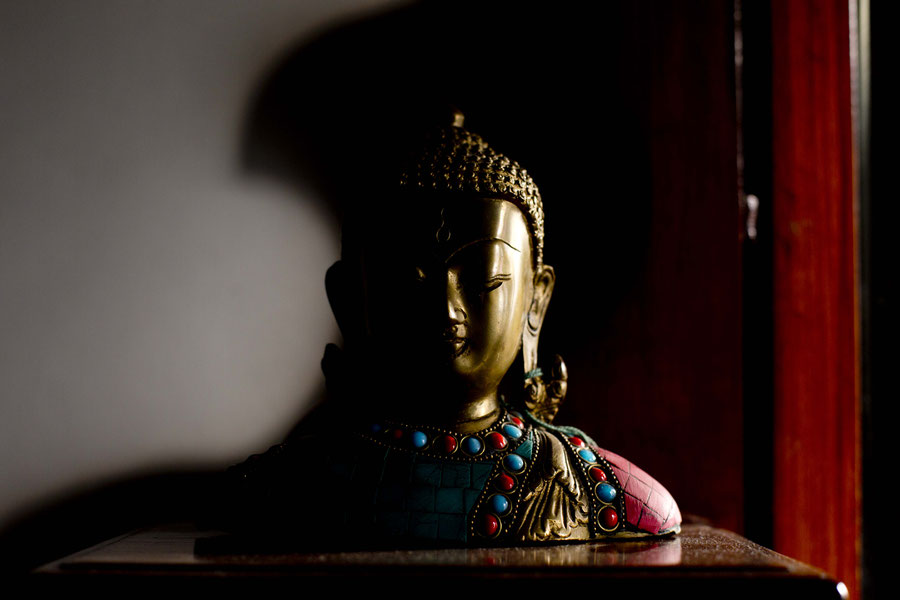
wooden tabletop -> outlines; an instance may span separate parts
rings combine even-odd
[[[260,586],[280,586],[326,583],[330,589],[360,590],[403,580],[403,587],[393,588],[402,596],[467,595],[467,591],[491,589],[540,592],[595,589],[599,592],[632,594],[639,598],[686,591],[693,597],[763,597],[842,598],[846,589],[816,569],[762,547],[728,531],[700,525],[689,525],[677,536],[650,540],[605,542],[523,547],[414,549],[350,551],[290,551],[251,544],[216,531],[201,531],[190,525],[172,525],[128,533],[37,569],[31,579],[39,586],[117,590],[213,588],[226,592],[260,591]]]

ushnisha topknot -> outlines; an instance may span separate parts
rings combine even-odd
[[[511,201],[523,211],[531,230],[534,249],[535,264],[541,266],[543,258],[544,219],[541,196],[538,189],[530,175],[518,163],[495,151],[478,135],[463,128],[464,116],[458,111],[454,111],[452,126],[436,129],[428,134],[419,152],[414,154],[401,174],[400,183],[401,188],[441,192],[458,192]]]

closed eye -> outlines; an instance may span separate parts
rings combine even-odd
[[[503,274],[498,274],[488,279],[485,283],[485,290],[489,292],[494,290],[501,286],[505,282],[511,280],[511,274],[501,273]]]

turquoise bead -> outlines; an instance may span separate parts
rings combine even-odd
[[[463,440],[463,449],[467,454],[474,455],[478,454],[482,451],[483,447],[483,443],[479,439],[475,437],[468,437]]]
[[[490,502],[492,510],[498,514],[504,514],[509,510],[510,506],[509,499],[508,501],[507,497],[501,494],[497,494],[491,497]]]
[[[522,430],[518,427],[514,425],[510,424],[505,424],[502,428],[503,433],[504,433],[510,438],[515,440],[520,438],[523,434]]]
[[[599,483],[595,491],[598,498],[602,501],[606,503],[611,503],[616,497],[616,490],[613,486],[608,483]]]
[[[584,460],[588,462],[596,462],[596,455],[591,451],[587,449],[582,449],[578,451],[578,455]]]
[[[520,456],[516,454],[508,454],[504,459],[504,466],[509,470],[517,473],[523,470],[525,463],[524,459]]]
[[[428,438],[426,434],[420,431],[414,431],[410,437],[411,442],[414,448],[419,449],[424,448],[428,442]]]

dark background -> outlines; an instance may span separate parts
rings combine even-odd
[[[498,4],[492,11],[472,4],[428,3],[334,31],[288,58],[263,90],[248,133],[248,160],[253,166],[297,173],[296,164],[307,165],[302,177],[316,177],[324,197],[349,202],[392,202],[389,196],[374,197],[385,174],[397,172],[391,161],[449,102],[467,113],[466,126],[527,168],[541,188],[546,214],[546,262],[556,269],[558,281],[541,339],[543,356],[560,353],[570,366],[569,398],[557,419],[589,430],[601,444],[631,458],[662,480],[686,509],[731,529],[743,529],[740,248],[732,7],[726,3],[687,6],[651,3],[583,11],[575,21],[568,13]]]

